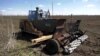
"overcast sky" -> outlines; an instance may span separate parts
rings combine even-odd
[[[53,11],[54,15],[68,15],[72,14],[77,15],[100,15],[100,0],[53,0],[54,13]],[[48,10],[49,9],[51,13],[52,11],[52,0],[0,0],[0,14],[9,15],[27,15],[29,10],[34,10],[37,6],[44,10]]]

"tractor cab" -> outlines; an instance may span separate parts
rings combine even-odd
[[[27,18],[31,21],[39,19],[46,19],[50,18],[50,14],[49,10],[47,11],[43,11],[43,10],[38,8],[37,6],[36,9],[37,10],[29,10],[29,14],[28,17],[30,18]]]

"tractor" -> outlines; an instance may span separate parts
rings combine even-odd
[[[29,10],[29,12],[28,19],[24,19],[20,21],[20,26],[21,32],[25,32],[30,34],[38,36],[35,38],[34,36],[31,40],[32,44],[35,45],[39,44],[44,45],[43,49],[42,50],[47,54],[52,55],[57,53],[60,52],[64,54],[69,54],[73,52],[75,48],[76,49],[83,41],[84,43],[84,39],[85,41],[88,37],[89,36],[85,35],[85,32],[81,31],[83,30],[80,30],[79,26],[81,22],[81,20],[76,20],[75,22],[71,23],[67,23],[67,19],[55,19],[50,17],[50,13],[48,9],[48,11],[43,11],[43,10],[38,8],[37,6],[36,9],[37,10]]]

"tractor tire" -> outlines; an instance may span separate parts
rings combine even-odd
[[[46,54],[51,55],[55,54],[59,52],[60,46],[58,42],[56,42],[58,41],[53,39],[48,41],[47,42],[46,47],[43,48],[43,52]]]

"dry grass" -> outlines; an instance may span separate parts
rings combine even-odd
[[[27,19],[27,17],[25,16],[9,16],[11,17],[7,16],[0,16],[0,56],[48,56],[42,53],[41,55],[40,48],[41,47],[37,48],[28,48],[26,47],[31,45],[31,43],[26,41],[18,40],[14,39],[17,37],[12,33],[18,32],[20,31],[19,27],[19,23],[21,19]],[[99,44],[100,40],[100,29],[99,31],[100,27],[100,16],[73,16],[73,17],[72,21],[73,20],[79,19],[82,20],[80,28],[84,31],[86,30],[88,32],[86,33],[89,37],[83,44],[70,55],[67,56],[100,56],[100,42]],[[55,16],[52,18],[58,18],[56,19],[65,18],[69,20],[70,20],[72,19],[68,19],[72,17],[68,16]]]

